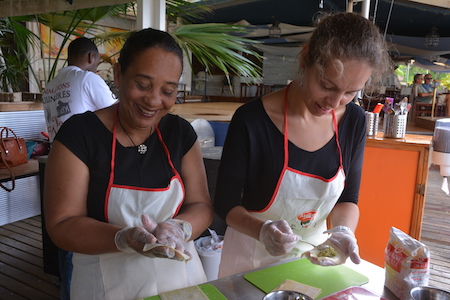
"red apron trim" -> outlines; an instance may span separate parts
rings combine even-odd
[[[112,156],[110,164],[110,173],[108,185],[106,192],[105,198],[104,211],[104,215],[106,222],[109,222],[108,217],[108,208],[109,198],[111,187],[113,183],[114,179],[115,158],[116,148],[116,129],[118,109],[118,104],[116,104],[114,116],[113,136],[112,137],[112,152],[111,154]]]
[[[295,173],[306,176],[306,177],[315,178],[320,180],[324,182],[330,182],[334,180],[338,175],[340,170],[343,169],[341,166],[338,169],[338,171],[332,178],[328,179],[325,178],[317,175],[303,172],[292,168],[288,167],[286,169],[294,173]]]
[[[338,149],[339,157],[339,167],[335,175],[330,179],[326,179],[322,177],[315,175],[292,169],[293,168],[288,167],[288,162],[289,158],[288,147],[289,140],[288,139],[288,92],[290,85],[290,83],[286,88],[284,99],[284,160],[283,167],[274,192],[268,205],[261,210],[257,211],[249,211],[252,212],[264,212],[268,210],[273,203],[275,199],[285,173],[288,170],[303,175],[313,178],[317,178],[326,182],[330,182],[338,176],[340,170],[343,170],[342,157],[342,153],[338,138],[338,127],[335,113],[332,109],[333,125],[335,132],[335,138]]]
[[[170,186],[165,187],[161,188],[149,188],[141,187],[131,186],[116,184],[112,184],[111,187],[125,189],[133,190],[150,191],[165,191],[170,189]],[[174,178],[178,178],[175,176],[170,179],[171,182]]]
[[[168,159],[168,161],[176,177],[178,178],[181,185],[183,191],[183,195],[185,195],[185,189],[184,184],[182,180],[180,175],[174,166],[171,159],[170,153],[165,143],[164,142],[162,135],[157,124],[155,125],[155,129],[161,142]],[[184,202],[184,197],[182,201],[181,201],[174,214],[174,217],[177,216],[179,211],[181,207]]]
[[[112,142],[111,167],[109,180],[107,189],[105,197],[104,208],[104,215],[106,222],[109,222],[108,213],[108,208],[110,192],[112,187],[119,187],[125,189],[145,191],[164,191],[170,189],[170,183],[168,187],[164,188],[146,188],[114,184],[115,152],[116,154],[116,133],[118,113],[118,103],[115,108],[115,112],[114,121]],[[160,131],[156,123],[155,128],[156,132],[165,152],[170,166],[175,176],[171,178],[170,182],[172,182],[174,178],[178,178],[183,191],[183,195],[185,195],[185,188],[181,177],[176,169],[173,164],[171,159],[169,150],[164,142]],[[174,218],[177,215],[181,207],[184,202],[184,197],[178,206],[174,214]]]
[[[249,212],[264,212],[270,208],[274,201],[276,197],[275,197],[278,193],[278,191],[282,182],[282,178],[283,178],[285,173],[287,170],[287,168],[283,168],[283,169],[279,178],[274,192],[272,197],[270,201],[267,205],[267,206],[263,208],[264,209],[258,211],[256,210],[249,210]]]

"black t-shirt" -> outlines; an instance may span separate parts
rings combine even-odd
[[[283,140],[284,136],[273,123],[264,109],[261,99],[257,98],[241,106],[234,115],[229,127],[220,164],[214,201],[216,213],[224,220],[231,209],[240,205],[251,211],[259,211],[267,206],[273,194],[283,166]],[[359,192],[365,143],[366,123],[364,111],[352,102],[346,106],[346,111],[338,127],[338,137],[342,152],[344,171],[346,176],[345,189],[337,202],[350,202],[357,203]],[[318,150],[313,152],[306,151],[289,142],[289,167],[301,171],[329,179],[335,175],[339,166],[339,158],[335,135],[325,146]]]
[[[62,143],[81,160],[88,166],[90,174],[87,204],[89,216],[99,220],[105,221],[104,212],[104,203],[111,167],[112,145],[112,132],[107,129],[94,113],[88,112],[81,114],[75,115],[65,122],[57,133],[56,140]],[[166,188],[174,174],[169,164],[163,147],[155,131],[145,143],[148,147],[147,153],[142,155],[137,152],[137,147],[123,147],[118,141],[116,145],[115,174],[114,183],[129,186],[152,188]],[[171,159],[176,169],[181,176],[181,160],[196,142],[197,136],[191,125],[185,120],[177,116],[169,114],[162,118],[158,126],[165,144],[169,151]]]

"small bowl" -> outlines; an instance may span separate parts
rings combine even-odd
[[[426,286],[421,286],[411,289],[410,293],[411,297],[415,300],[450,300],[450,292],[440,289],[432,287]]]
[[[313,300],[312,298],[302,293],[294,291],[286,290],[281,290],[277,291],[274,291],[267,294],[263,299],[264,300]]]

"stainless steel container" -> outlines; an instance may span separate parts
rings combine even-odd
[[[263,300],[313,300],[312,298],[302,293],[294,291],[286,290],[281,290],[279,291],[274,291],[269,293],[265,296],[264,296]]]
[[[370,112],[366,112],[366,130],[367,136],[372,136],[377,135],[379,122],[379,114],[377,113]]]
[[[440,289],[427,286],[420,286],[412,289],[411,288],[410,294],[413,299],[414,300],[450,300],[450,292]]]
[[[393,138],[404,138],[406,133],[407,115],[407,114],[403,115],[385,114],[384,117],[383,125],[384,137]]]

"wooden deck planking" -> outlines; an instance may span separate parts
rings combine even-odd
[[[445,194],[441,189],[442,182],[442,178],[437,167],[431,166],[429,173],[425,201],[424,218],[423,216],[421,241],[429,247],[430,251],[430,276],[429,285],[450,291],[450,202],[450,196]]]
[[[59,299],[59,289],[55,284],[50,275],[43,272],[43,264],[42,241],[40,216],[31,218],[5,225],[0,228],[0,299],[14,299],[52,300]]]
[[[0,299],[10,300],[54,300],[59,298],[59,289],[53,281],[52,276],[43,272],[41,224],[40,216],[31,218],[5,225],[0,227]],[[425,209],[423,220],[422,235],[421,241],[429,247],[431,255],[430,276],[429,285],[450,290],[450,196],[445,195],[440,189],[442,180],[438,170],[431,168],[427,187]]]

